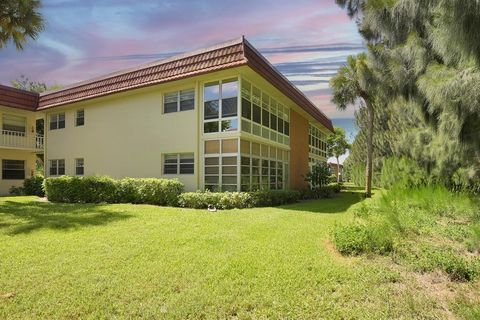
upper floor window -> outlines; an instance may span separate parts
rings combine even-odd
[[[75,124],[77,126],[83,126],[85,123],[84,113],[84,109],[80,109],[76,111]]]
[[[79,158],[75,159],[75,174],[79,176],[83,176],[84,174],[84,159],[82,158]]]
[[[56,160],[50,160],[49,174],[52,176],[63,175],[65,175],[65,160],[63,159],[60,159]]]
[[[195,103],[195,96],[194,89],[185,90],[168,93],[164,94],[164,113],[169,113],[189,110],[193,110]]]
[[[164,174],[194,174],[194,153],[189,153],[187,154],[166,154],[164,157]]]
[[[2,129],[4,134],[25,135],[26,131],[26,117],[4,114],[2,118]]]
[[[2,160],[2,179],[5,180],[24,180],[25,178],[25,161],[23,160]]]
[[[204,133],[208,133],[234,131],[238,130],[238,106],[237,102],[238,98],[238,79],[229,79],[205,84],[204,89]]]
[[[65,128],[65,113],[57,113],[59,114],[54,114],[50,115],[50,130],[62,129]]]

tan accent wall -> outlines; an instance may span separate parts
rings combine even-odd
[[[291,149],[290,182],[290,188],[295,189],[303,189],[308,186],[305,177],[308,172],[309,144],[308,137],[309,124],[308,120],[295,111],[291,110],[290,115],[291,119],[290,126]]]

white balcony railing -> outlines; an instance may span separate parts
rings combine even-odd
[[[25,149],[39,151],[43,151],[44,145],[44,139],[43,135],[37,134],[32,134],[14,131],[6,130],[1,130],[0,141],[0,147],[5,147],[17,149]]]

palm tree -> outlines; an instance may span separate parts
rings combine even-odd
[[[328,157],[336,157],[337,167],[337,183],[341,182],[340,181],[340,170],[339,157],[344,154],[345,154],[347,150],[350,146],[346,138],[345,131],[339,127],[334,128],[335,133],[328,136],[327,143]]]
[[[346,110],[349,105],[354,105],[360,98],[361,104],[366,106],[368,116],[367,125],[368,129],[367,134],[367,148],[366,171],[366,178],[365,193],[366,197],[371,197],[372,179],[373,149],[374,108],[374,93],[375,83],[373,73],[369,66],[366,53],[363,53],[356,56],[349,56],[347,60],[347,64],[339,69],[336,76],[331,79],[330,86],[333,90],[333,95],[332,102],[336,105],[339,110]]]
[[[0,48],[5,47],[10,40],[15,44],[17,50],[23,50],[23,46],[27,43],[27,39],[30,38],[35,40],[44,28],[44,21],[39,11],[41,4],[40,0],[2,0],[0,3]]]

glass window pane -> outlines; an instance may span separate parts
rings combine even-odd
[[[212,122],[208,122],[204,123],[204,133],[209,133],[218,132],[219,130],[219,125],[218,121],[214,121]]]
[[[235,184],[236,186],[237,181],[237,177],[235,176],[222,176],[222,185],[227,184]]]
[[[237,116],[237,99],[236,97],[232,97],[234,98],[222,99],[222,117],[226,117]]]
[[[213,83],[209,83],[205,84],[204,91],[204,100],[205,102],[210,101],[218,101],[220,98],[220,89],[219,82],[211,82]]]
[[[230,120],[223,120],[222,123],[222,132],[236,131],[238,128],[238,121],[237,119],[234,119]]]
[[[26,133],[26,117],[11,115],[4,114],[3,117],[3,130],[5,130],[17,132],[22,133]]]
[[[261,109],[259,105],[253,104],[253,121],[259,124],[261,124]]]
[[[236,175],[237,173],[237,167],[235,166],[223,166],[222,169],[222,174],[232,174]]]
[[[186,90],[180,91],[180,111],[193,110],[194,108],[194,90],[192,89],[188,89],[190,90]]]
[[[219,176],[205,176],[205,183],[208,184],[218,184],[219,182]]]
[[[269,111],[265,109],[262,109],[262,125],[268,127],[269,125]]]
[[[219,167],[217,166],[215,167],[205,167],[205,174],[209,175],[214,174],[214,175],[219,174]]]
[[[219,101],[217,100],[213,100],[215,101],[211,101],[205,102],[204,106],[204,119],[208,120],[209,119],[215,119],[219,117]]]
[[[185,164],[181,163],[180,166],[180,174],[194,174],[194,164],[192,163]]]
[[[238,95],[238,82],[236,79],[232,79],[230,80],[224,80],[222,84],[222,99],[229,98],[237,97]]]
[[[237,163],[237,157],[223,157],[222,160],[222,165],[236,165]]]
[[[218,140],[208,140],[210,141],[205,141],[205,153],[208,154],[216,154],[220,153],[220,141]]]
[[[222,140],[222,153],[237,153],[238,151],[238,139],[226,139]]]
[[[245,99],[242,99],[242,116],[247,119],[251,120],[251,102]]]
[[[271,129],[276,130],[277,130],[277,117],[273,114],[271,114],[270,119],[271,119],[270,124]]]
[[[205,158],[205,165],[219,165],[219,158],[217,157],[209,157]]]
[[[237,186],[235,185],[222,185],[222,191],[235,192],[237,191]]]

